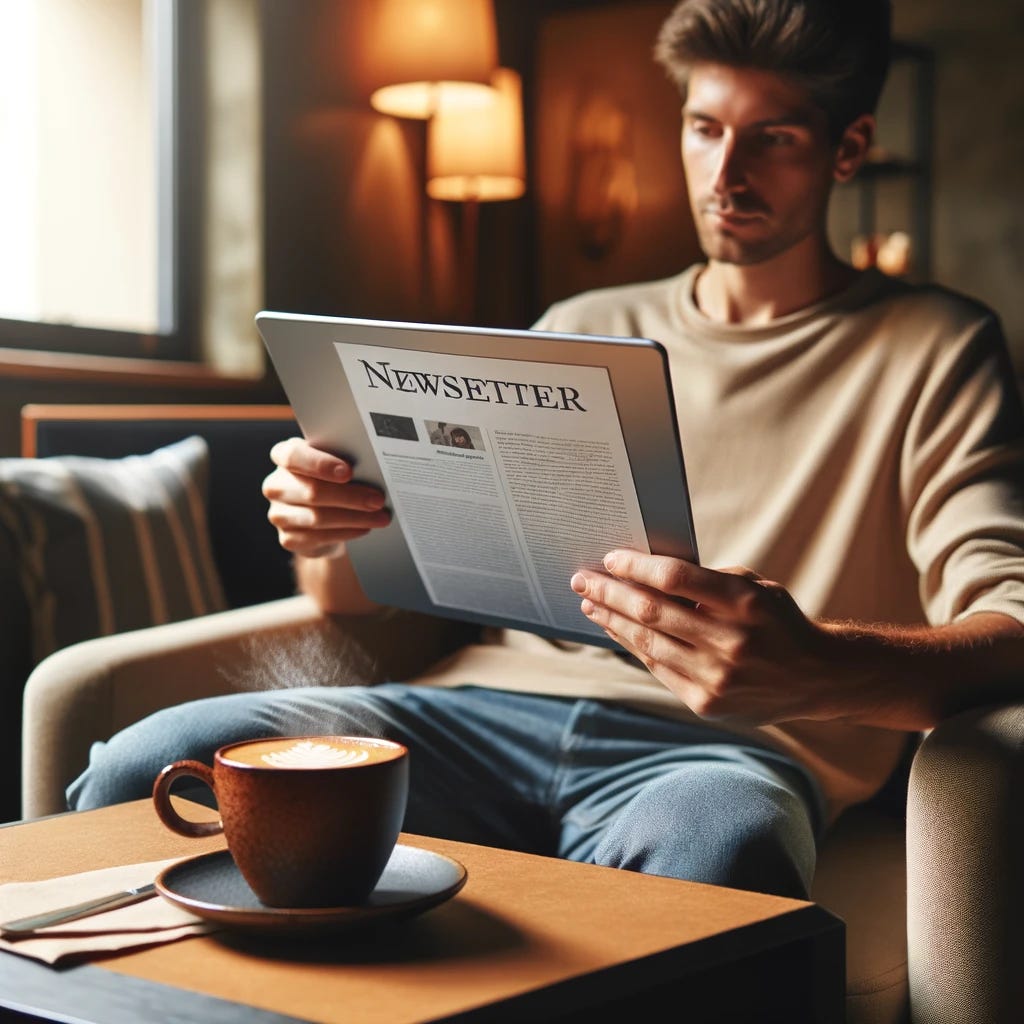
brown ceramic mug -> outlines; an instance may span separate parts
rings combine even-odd
[[[197,760],[180,760],[163,768],[154,783],[153,800],[160,819],[170,829],[185,836],[200,837],[223,832],[234,862],[257,897],[269,907],[329,907],[354,905],[364,901],[373,890],[395,847],[405,812],[408,790],[408,749],[400,743],[362,736],[303,736],[244,741],[226,745],[215,752],[213,768]],[[221,822],[192,822],[182,817],[170,802],[171,784],[181,776],[193,776],[210,786],[216,797]]]

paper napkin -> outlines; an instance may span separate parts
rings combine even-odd
[[[216,926],[174,905],[156,893],[148,899],[88,917],[34,931],[23,937],[0,937],[0,949],[53,964],[70,957],[85,959],[102,954],[165,943],[213,930]],[[17,919],[152,882],[160,871],[182,858],[173,858],[92,871],[35,882],[17,882],[0,885],[0,922]]]

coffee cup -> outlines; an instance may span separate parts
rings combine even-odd
[[[159,819],[170,829],[184,836],[199,837],[223,832],[229,850],[241,874],[260,901],[273,908],[346,907],[363,902],[373,890],[395,848],[405,811],[408,792],[408,750],[403,744],[373,737],[324,735],[260,739],[229,743],[216,751],[212,767],[197,760],[181,760],[165,766],[154,781],[153,800]],[[195,777],[213,789],[220,815],[220,822],[194,822],[182,817],[170,800],[171,785],[182,776]]]

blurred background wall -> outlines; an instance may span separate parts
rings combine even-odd
[[[475,293],[467,306],[460,254],[467,216],[465,205],[425,197],[425,124],[378,113],[368,103],[374,80],[371,37],[378,0],[215,0],[237,15],[251,9],[252,37],[231,33],[231,44],[212,60],[237,61],[240,44],[257,48],[245,70],[260,77],[241,133],[223,135],[215,150],[251,147],[259,174],[261,231],[240,232],[239,210],[208,208],[207,237],[244,235],[246,266],[256,266],[263,279],[235,292],[257,296],[265,308],[321,314],[527,327],[552,302],[582,289],[673,274],[700,255],[688,214],[678,148],[679,98],[649,56],[657,30],[672,0],[495,0],[500,63],[521,73],[526,127],[526,192],[519,199],[479,204]],[[873,226],[883,233],[906,232],[911,241],[911,277],[926,267],[935,280],[993,305],[1003,319],[1017,368],[1024,378],[1024,212],[1020,182],[1024,140],[1024,78],[1017,69],[1024,36],[1024,0],[974,0],[969,6],[922,0],[895,0],[895,34],[927,53],[931,82],[923,92],[906,67],[895,69],[881,109],[883,154],[903,159],[902,169],[873,185]],[[249,381],[188,380],[128,371],[117,376],[46,370],[33,361],[0,375],[0,454],[17,450],[16,410],[26,401],[262,401],[282,398],[271,369]],[[838,195],[832,224],[838,249],[849,252],[864,227],[860,185]],[[228,337],[221,344],[254,346],[247,360],[262,361],[259,339]],[[222,282],[240,270],[229,258],[217,271]],[[914,133],[923,109],[928,116],[926,138]],[[930,198],[924,232],[918,198]],[[185,131],[211,131],[211,125],[185,125]]]

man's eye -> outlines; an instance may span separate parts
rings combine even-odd
[[[764,145],[769,148],[777,148],[791,145],[794,141],[793,136],[787,133],[770,132],[764,134],[763,139]]]
[[[715,126],[708,122],[694,121],[689,123],[689,128],[692,133],[705,137],[712,137],[717,134]]]

